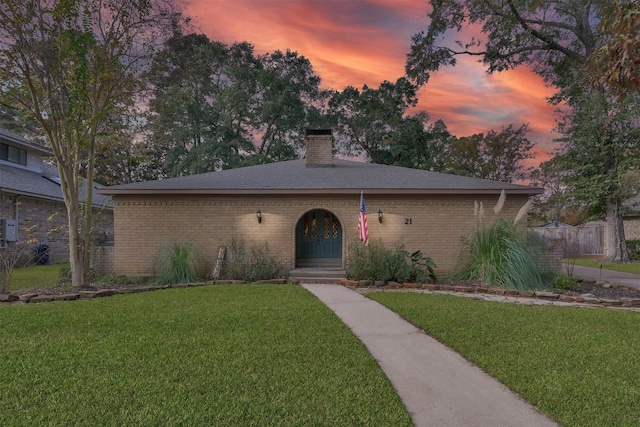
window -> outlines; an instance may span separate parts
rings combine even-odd
[[[0,142],[0,160],[5,160],[14,163],[20,164],[26,166],[27,160],[26,150],[20,149]]]

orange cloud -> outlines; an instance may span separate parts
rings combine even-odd
[[[376,88],[383,80],[394,81],[404,74],[404,65],[413,35],[427,29],[429,4],[421,0],[360,0],[356,1],[270,0],[190,0],[185,12],[194,18],[194,24],[211,39],[229,44],[246,40],[254,45],[258,53],[289,49],[297,52],[310,60],[324,87],[341,90],[348,86],[361,87],[365,84]],[[514,124],[529,123],[531,131],[529,138],[539,144],[538,155],[542,160],[553,146],[554,110],[545,100],[555,91],[545,86],[542,80],[525,67],[493,75],[487,75],[484,66],[472,58],[462,58],[456,67],[445,68],[434,74],[428,85],[421,89],[418,108],[428,111],[433,121],[442,119],[453,133],[460,136],[473,134]],[[479,35],[478,28],[467,28],[464,35]]]

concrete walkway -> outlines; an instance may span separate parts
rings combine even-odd
[[[447,347],[427,335],[390,310],[358,293],[339,285],[305,284],[304,287],[315,295],[337,314],[340,318],[367,347],[399,394],[417,427],[473,426],[484,427],[517,426],[558,426],[554,422],[493,378]]]
[[[585,280],[602,281],[606,281],[610,283],[616,283],[624,286],[633,287],[640,289],[640,275],[597,268],[586,267],[575,265],[573,268],[573,276]]]

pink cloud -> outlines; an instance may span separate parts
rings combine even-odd
[[[324,87],[340,90],[347,86],[361,87],[365,84],[375,88],[384,80],[394,81],[404,74],[404,65],[413,35],[427,28],[428,3],[421,0],[360,0],[356,1],[272,0],[191,0],[185,12],[194,17],[194,24],[211,39],[229,44],[238,41],[248,41],[254,45],[258,53],[289,49],[296,51],[310,60]],[[462,58],[456,67],[444,68],[434,75],[427,86],[421,89],[419,108],[428,111],[433,121],[442,119],[453,133],[459,136],[467,135],[514,124],[530,123],[531,131],[529,137],[540,144],[540,156],[552,146],[554,119],[554,110],[545,100],[555,91],[545,86],[540,78],[524,67],[488,76],[483,65],[470,58]],[[478,35],[478,28],[468,28],[465,35]]]

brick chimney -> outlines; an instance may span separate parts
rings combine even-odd
[[[306,167],[332,167],[332,154],[333,138],[331,129],[308,129],[305,131],[306,149]]]

